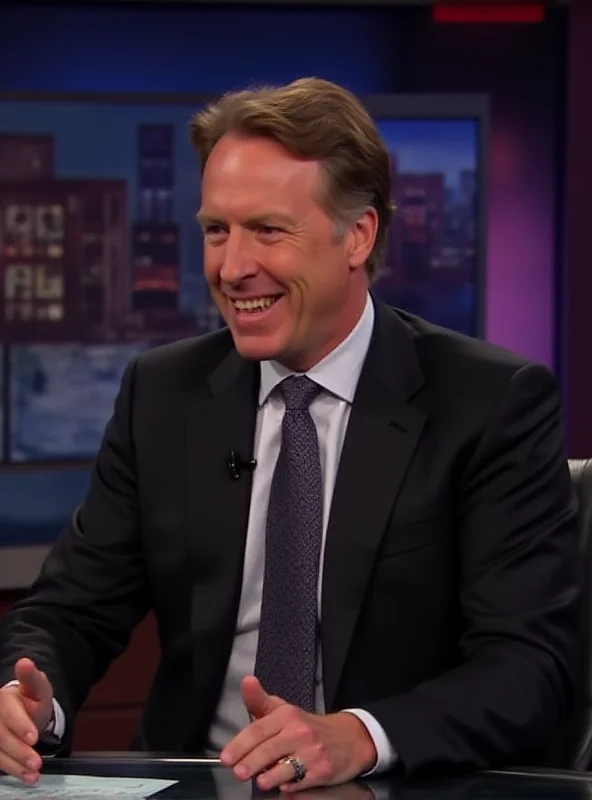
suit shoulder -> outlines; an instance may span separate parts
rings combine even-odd
[[[192,337],[153,347],[140,354],[136,360],[136,369],[139,377],[150,382],[155,381],[166,381],[167,385],[197,378],[205,378],[224,360],[233,348],[231,333],[225,328],[220,330],[200,336]]]
[[[520,391],[535,395],[560,394],[559,384],[554,374],[548,367],[502,347],[434,324],[414,315],[395,310],[398,320],[404,324],[410,337],[425,384],[426,391],[425,400],[431,405],[450,407],[464,414],[479,407],[484,411],[494,406],[505,393],[511,383],[520,387]],[[520,384],[513,382],[520,374]]]
[[[416,316],[398,312],[411,333],[420,362],[428,374],[439,371],[452,375],[477,374],[480,379],[508,379],[515,373],[527,367],[534,367],[543,372],[551,372],[546,366],[493,343],[473,337],[436,325]]]
[[[413,349],[411,360],[415,361],[422,376],[412,402],[428,416],[431,424],[461,443],[470,444],[468,455],[480,439],[492,419],[508,413],[522,419],[534,419],[535,408],[556,412],[561,409],[561,391],[557,380],[549,368],[494,344],[449,330],[408,314],[396,312],[399,320],[406,326],[407,336],[403,338]]]

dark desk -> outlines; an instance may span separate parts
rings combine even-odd
[[[288,797],[297,800],[592,800],[592,775],[567,772],[516,770],[507,770],[498,772],[486,772],[453,778],[407,782],[383,779],[365,780],[336,787],[299,792]],[[70,759],[53,759],[47,761],[43,771],[48,773],[173,779],[179,782],[152,796],[161,800],[250,800],[254,797],[263,798],[277,798],[277,792],[263,793],[250,782],[245,784],[235,780],[231,772],[212,763],[181,757],[126,753],[74,754]]]

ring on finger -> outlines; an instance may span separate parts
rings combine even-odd
[[[307,772],[306,768],[303,763],[300,759],[293,755],[289,755],[279,760],[281,764],[282,763],[289,764],[293,768],[294,772],[293,782],[299,782],[303,780],[306,776]]]

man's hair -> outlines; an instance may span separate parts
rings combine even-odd
[[[371,279],[376,277],[383,259],[392,212],[390,166],[389,156],[372,119],[358,99],[348,90],[329,81],[316,78],[302,78],[283,86],[264,86],[225,94],[219,100],[193,116],[190,127],[191,141],[200,158],[202,174],[211,151],[222,136],[229,133],[275,140],[294,156],[319,162],[323,181],[320,203],[325,210],[335,221],[338,233],[343,236],[346,227],[356,221],[369,206],[377,211],[378,225],[376,241],[365,266]]]

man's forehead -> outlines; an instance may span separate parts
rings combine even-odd
[[[262,138],[244,138],[228,135],[220,140],[212,150],[204,171],[203,182],[239,180],[252,183],[253,185],[295,183],[312,186],[317,184],[319,173],[318,162],[296,157],[276,142]]]

